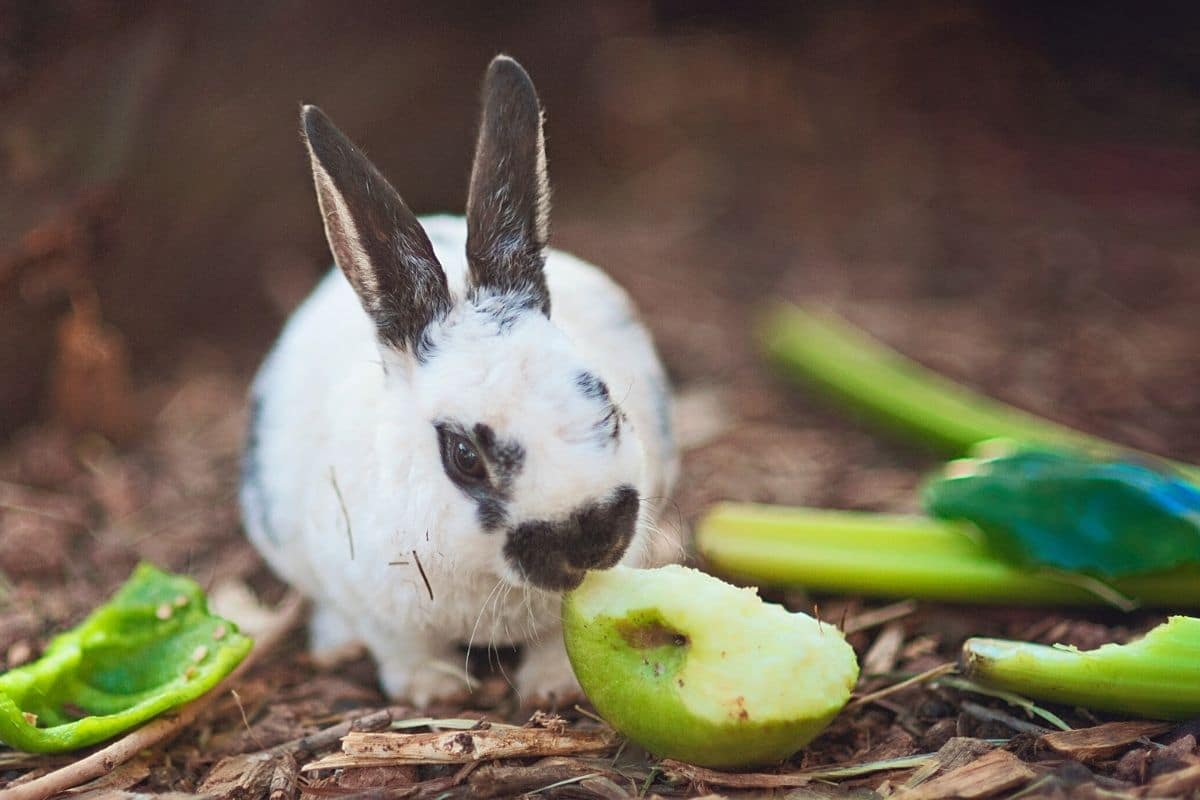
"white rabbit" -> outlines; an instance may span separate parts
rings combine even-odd
[[[525,656],[514,683],[525,699],[578,691],[560,639],[559,593],[577,585],[587,569],[650,563],[650,540],[678,467],[671,431],[669,387],[654,348],[626,294],[596,267],[547,246],[549,201],[540,105],[530,78],[515,60],[501,55],[490,64],[483,87],[483,111],[465,216],[416,218],[389,183],[315,106],[303,107],[302,124],[328,240],[337,265],[294,314],[254,380],[240,494],[245,528],[274,571],[312,598],[311,646],[319,655],[361,640],[375,657],[386,693],[421,704],[462,690],[464,670],[460,643],[522,644]]]

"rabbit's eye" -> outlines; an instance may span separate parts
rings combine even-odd
[[[456,437],[451,444],[451,459],[455,469],[465,478],[476,481],[482,480],[486,474],[485,465],[477,450],[469,441],[462,437]]]

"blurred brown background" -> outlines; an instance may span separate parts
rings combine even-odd
[[[462,209],[482,70],[493,53],[509,51],[530,69],[547,109],[556,244],[599,262],[629,286],[648,316],[678,384],[738,387],[757,368],[746,331],[758,303],[773,296],[829,304],[926,361],[1020,404],[1152,449],[1195,455],[1200,451],[1200,327],[1195,314],[1200,296],[1200,31],[1186,2],[1135,11],[1126,4],[685,2],[329,3],[271,0],[256,3],[10,2],[0,4],[0,432],[49,416],[118,438],[138,432],[144,409],[129,399],[198,350],[244,376],[268,346],[285,315],[330,262],[297,133],[298,104],[317,102],[373,157],[418,212]],[[745,417],[778,413],[779,399],[737,402]]]

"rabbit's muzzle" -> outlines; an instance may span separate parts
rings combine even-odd
[[[605,569],[615,566],[624,555],[636,532],[639,504],[638,492],[630,485],[619,486],[605,501],[588,504],[576,510],[563,520],[523,522],[510,531],[504,547],[504,556],[513,567],[529,583],[540,588],[555,591],[567,591],[578,586],[588,569]]]

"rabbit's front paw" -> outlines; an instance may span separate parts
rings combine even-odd
[[[569,661],[562,643],[561,634],[544,636],[540,642],[530,645],[515,676],[515,682],[522,704],[529,706],[563,706],[582,698],[583,694]]]
[[[449,662],[431,659],[421,662],[385,663],[380,665],[380,680],[385,693],[391,698],[397,700],[408,700],[418,707],[424,707],[434,702],[465,699],[469,691],[461,666],[456,667]]]
[[[328,669],[362,654],[362,643],[357,633],[342,614],[326,603],[320,603],[315,606],[309,626],[310,649],[314,663],[320,668]]]

